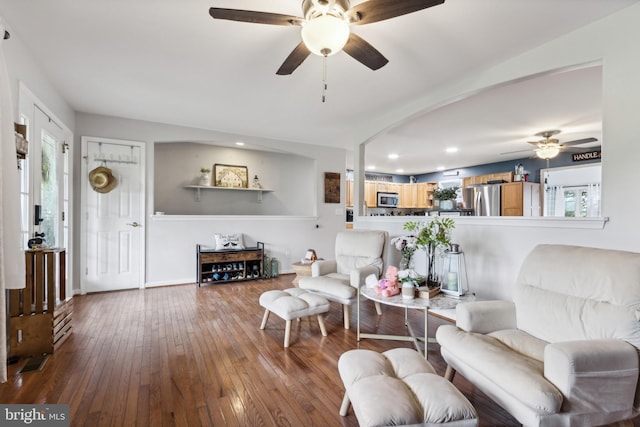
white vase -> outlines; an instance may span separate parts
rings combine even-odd
[[[411,300],[415,298],[415,287],[413,284],[405,283],[402,287],[401,291],[402,295],[402,299]]]
[[[210,174],[208,173],[201,173],[199,184],[201,186],[210,186]]]

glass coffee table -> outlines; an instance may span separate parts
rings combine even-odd
[[[386,305],[404,308],[404,321],[409,335],[392,335],[368,333],[362,333],[360,330],[360,297],[357,301],[357,340],[360,342],[361,338],[395,340],[413,342],[418,352],[427,360],[427,346],[429,342],[436,343],[435,339],[428,337],[428,314],[431,312],[439,317],[455,322],[455,308],[460,302],[475,301],[475,295],[469,294],[459,298],[452,297],[441,294],[429,299],[423,298],[403,299],[401,294],[388,297],[379,296],[374,289],[363,286],[360,290],[360,294],[366,298],[375,302]],[[408,309],[422,310],[424,313],[424,337],[418,337],[414,332],[408,318]],[[420,343],[424,342],[424,352]]]

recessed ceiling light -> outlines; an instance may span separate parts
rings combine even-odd
[[[388,158],[391,159],[398,159],[399,157],[399,155],[395,153],[392,153],[388,155]]]
[[[239,146],[243,146],[246,144],[243,142],[239,142],[241,141],[234,143]]]
[[[368,170],[375,170],[376,168],[376,166],[372,165],[368,166],[365,168]]]
[[[396,173],[403,173],[404,171],[404,169],[398,169],[397,168]]]
[[[454,153],[458,152],[458,148],[456,147],[448,147],[446,150],[447,153]]]
[[[438,166],[437,169],[438,171],[442,171],[446,169],[444,166]]]

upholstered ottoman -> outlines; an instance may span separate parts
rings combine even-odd
[[[323,297],[298,288],[293,288],[284,290],[275,290],[264,292],[259,299],[259,304],[266,309],[259,329],[265,329],[269,316],[271,311],[286,321],[285,327],[284,348],[289,347],[291,324],[292,320],[313,315],[317,315],[318,322],[323,336],[327,336],[327,334],[322,314],[329,310],[329,301]]]
[[[444,378],[437,375],[430,363],[414,350],[406,348],[397,348],[382,353],[361,349],[347,351],[341,355],[338,364],[338,369],[346,390],[339,415],[346,416],[350,403],[361,427],[397,425],[409,425],[430,426],[434,425],[459,426],[477,426],[477,414],[474,408],[456,387]]]

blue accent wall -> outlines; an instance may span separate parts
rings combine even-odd
[[[522,163],[525,173],[529,174],[528,180],[531,182],[540,182],[540,169],[581,165],[593,163],[600,163],[600,159],[577,162],[573,162],[571,157],[572,153],[566,152],[562,152],[555,158],[549,160],[549,164],[547,167],[547,161],[536,157],[532,158],[528,157],[525,158],[479,165],[461,168],[455,168],[450,170],[459,171],[459,175],[447,176],[441,172],[437,172],[415,175],[416,182],[435,182],[482,175],[512,171],[515,172],[515,166]],[[384,181],[398,183],[410,183],[410,175],[398,175],[372,172],[366,171],[368,177],[374,176],[381,177],[380,181]],[[601,146],[590,148],[590,151],[601,150]]]
[[[540,182],[540,169],[547,169],[547,161],[539,158],[525,158],[461,168],[452,169],[459,171],[459,175],[455,176],[445,176],[442,172],[438,172],[416,175],[417,182],[437,182],[447,180],[511,171],[515,172],[515,165],[522,163],[525,173],[529,173],[529,182]],[[571,157],[572,153],[564,152],[559,154],[556,158],[550,159],[548,167],[551,168],[582,165],[592,163],[600,163],[600,159],[577,162],[573,162]],[[589,151],[601,150],[601,147],[595,147]]]

